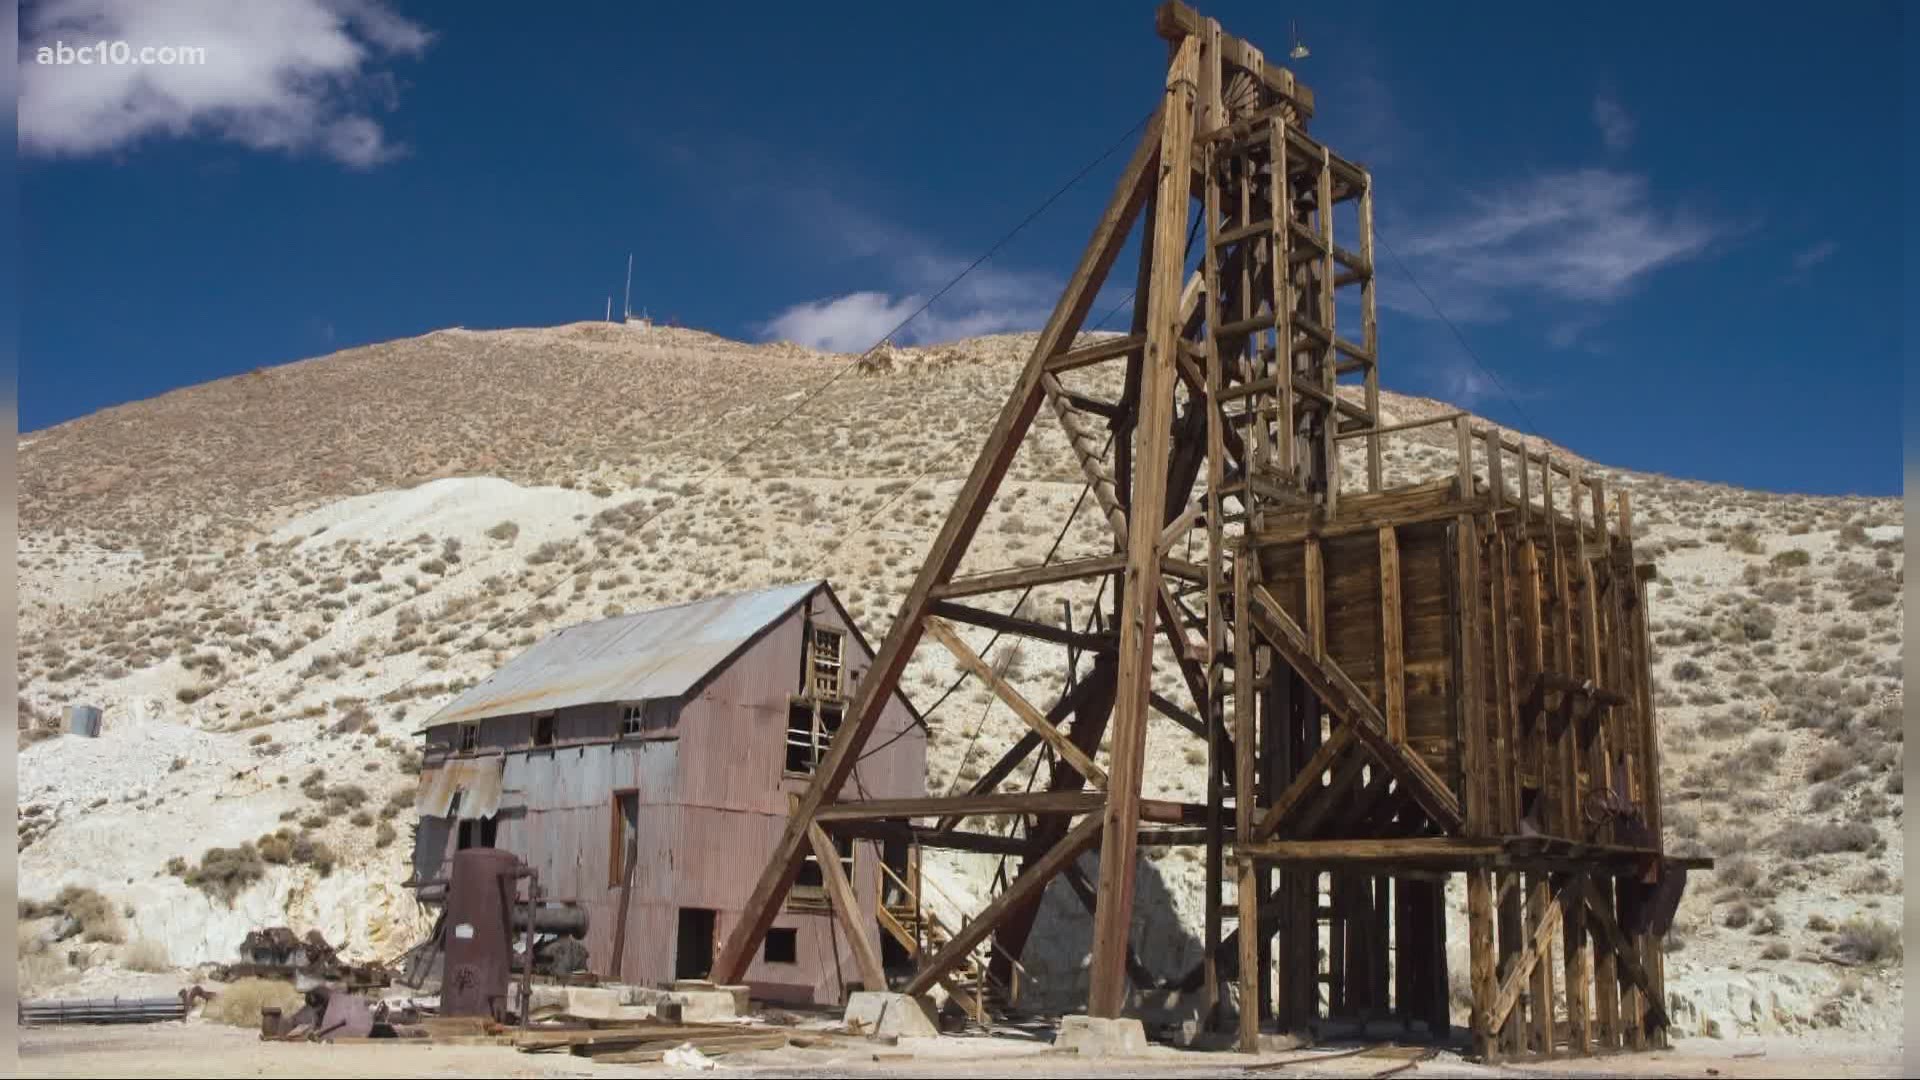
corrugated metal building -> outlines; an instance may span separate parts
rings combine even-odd
[[[536,868],[548,897],[576,901],[590,910],[589,966],[601,976],[646,985],[705,975],[785,827],[789,795],[802,793],[873,653],[825,581],[812,581],[577,625],[551,634],[426,720],[414,865],[416,881],[443,877],[453,851],[475,845],[510,849]],[[768,1000],[838,1002],[857,975],[851,944],[828,910],[816,867],[808,866],[747,979]],[[925,728],[904,697],[894,695],[870,744],[882,748],[858,764],[855,782],[868,798],[925,795]],[[908,853],[849,841],[847,864],[875,947],[902,963],[876,922],[882,858],[900,869]],[[629,851],[634,857],[622,956],[614,958]]]

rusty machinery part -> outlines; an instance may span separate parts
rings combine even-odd
[[[457,852],[453,860],[442,939],[446,975],[441,994],[441,1014],[447,1016],[481,1016],[496,1020],[504,1019],[514,944],[513,910],[523,902],[516,897],[519,880],[533,874],[513,853],[501,849],[471,848]]]

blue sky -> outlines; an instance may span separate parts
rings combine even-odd
[[[1148,4],[1058,4],[878,5],[562,5],[384,5],[373,0],[300,0],[196,9],[126,0],[51,0],[22,14],[20,424],[27,430],[197,381],[437,328],[536,325],[599,318],[635,251],[634,308],[734,337],[865,348],[1136,124],[1157,99],[1166,57]],[[1821,11],[1706,4],[1556,6],[1550,21],[1534,5],[1212,3],[1202,9],[1278,57],[1295,18],[1312,54],[1295,69],[1320,95],[1315,134],[1376,172],[1381,259],[1383,382],[1392,389],[1445,397],[1609,463],[1774,490],[1898,494],[1904,362],[1903,162],[1889,150],[1907,131],[1901,53],[1915,38],[1897,4],[1840,4]],[[901,336],[917,341],[1038,326],[1083,245],[1128,148],[1123,146]],[[208,48],[200,68],[38,66],[37,45],[104,38]],[[1402,262],[1471,346],[1471,357],[1400,268]]]

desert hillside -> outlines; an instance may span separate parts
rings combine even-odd
[[[228,959],[246,929],[279,922],[320,929],[353,959],[391,957],[426,929],[406,890],[416,723],[461,689],[554,627],[807,576],[830,578],[871,639],[880,639],[1033,339],[1013,334],[887,354],[878,364],[783,344],[746,345],[693,331],[586,323],[543,329],[437,332],[194,386],[20,438],[20,896],[47,904],[23,910],[22,971],[31,993],[167,980],[194,964]],[[1590,466],[1633,495],[1643,555],[1659,564],[1652,614],[1671,844],[1713,852],[1720,869],[1694,878],[1670,945],[1669,978],[1682,1031],[1891,1030],[1900,1010],[1902,530],[1898,500],[1784,496]],[[1057,426],[1044,413],[981,533],[970,567],[1100,551],[1106,529],[1090,504],[1062,531],[1083,482]],[[902,686],[932,718],[931,789],[975,780],[1020,725],[974,681],[960,686],[945,653],[922,648]],[[1198,852],[1153,859],[1141,953],[1159,975],[1181,972],[1198,956]],[[1182,729],[1155,721],[1148,794],[1203,798],[1203,761]],[[1031,699],[1050,702],[1062,689],[1064,653],[1032,645],[993,656]],[[1445,455],[1438,436],[1388,442],[1390,478],[1428,478]],[[1036,977],[1066,990],[1082,977],[1071,933],[1060,933],[1036,962]],[[938,877],[963,901],[981,898],[994,861],[953,857]],[[99,740],[46,733],[71,702],[105,707]],[[1026,610],[1057,619],[1065,600],[1082,619],[1094,597],[1064,589],[1036,590]],[[85,933],[49,949],[50,907],[84,911]],[[1384,410],[1402,419],[1446,406],[1385,393]]]

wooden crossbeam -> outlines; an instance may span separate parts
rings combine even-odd
[[[1120,571],[1127,563],[1123,552],[1105,555],[1005,570],[979,573],[951,579],[928,589],[928,596],[933,599],[950,599],[1104,576]]]
[[[1340,724],[1296,775],[1292,782],[1274,799],[1255,827],[1251,839],[1257,841],[1272,835],[1293,809],[1309,794],[1319,788],[1322,776],[1342,755],[1355,738],[1353,724]]]
[[[1596,927],[1619,967],[1619,982],[1639,989],[1645,1006],[1644,1021],[1647,1030],[1667,1027],[1670,1021],[1658,994],[1640,958],[1630,946],[1626,937],[1589,878],[1581,877],[1580,884],[1587,915],[1591,924]]]
[[[930,605],[931,613],[940,617],[1019,636],[1027,637],[1090,652],[1110,652],[1117,646],[1111,635],[1083,632],[1002,613],[985,610],[948,601],[936,601]]]
[[[1025,868],[1006,889],[996,897],[974,918],[967,921],[943,947],[931,957],[905,988],[905,992],[916,996],[927,992],[946,972],[959,963],[990,934],[1008,912],[1034,896],[1064,867],[1092,847],[1102,832],[1103,820],[1097,812],[1083,819],[1039,859]]]
[[[971,796],[852,800],[828,804],[818,809],[814,817],[821,822],[980,816],[985,815],[1071,815],[1085,813],[1103,806],[1104,798],[1099,792],[1007,792]]]
[[[1236,846],[1236,855],[1262,862],[1290,862],[1308,864],[1395,864],[1403,862],[1458,867],[1474,863],[1490,863],[1500,855],[1501,847],[1497,841],[1447,837],[1419,837],[1415,838],[1369,838],[1302,840],[1271,840]]]
[[[1458,829],[1463,820],[1458,801],[1437,775],[1406,747],[1392,745],[1386,734],[1386,722],[1372,703],[1330,657],[1313,657],[1305,634],[1263,584],[1255,583],[1250,588],[1254,626],[1272,643],[1291,667],[1306,681],[1323,703],[1356,729],[1356,733],[1388,769],[1407,782],[1423,808],[1448,831]]]
[[[1011,711],[1047,742],[1059,756],[1096,786],[1104,788],[1109,784],[1107,774],[1076,746],[1034,706],[965,643],[951,625],[943,619],[929,616],[926,620],[925,631],[947,649],[961,665],[987,685]]]
[[[1575,876],[1555,894],[1538,917],[1532,933],[1510,968],[1490,1011],[1489,1030],[1500,1030],[1532,980],[1535,965],[1544,958],[1551,963],[1551,943],[1561,926],[1564,905],[1585,880],[1584,876]]]

